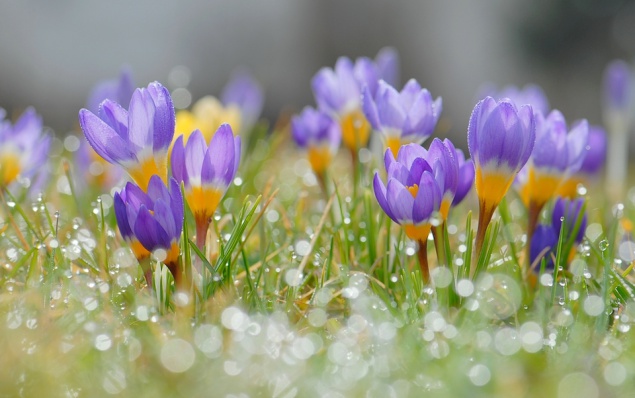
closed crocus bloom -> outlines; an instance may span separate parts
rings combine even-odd
[[[41,117],[31,108],[26,109],[14,124],[5,119],[6,113],[4,109],[0,108],[0,189],[5,189],[20,176],[24,178],[32,178],[46,162],[51,142],[51,137],[43,133],[43,126]]]
[[[167,181],[167,153],[174,134],[175,122],[174,107],[168,90],[157,81],[148,85],[147,89],[142,88],[134,90],[128,111],[112,100],[106,100],[102,102],[97,115],[86,109],[79,110],[79,122],[85,136],[95,151],[106,160],[111,163],[116,163],[122,166],[143,190],[147,187],[151,176],[156,175],[160,176],[163,181]]]
[[[319,175],[323,174],[326,170],[340,145],[341,137],[341,132],[338,125],[325,113],[310,107],[305,107],[301,114],[293,117],[291,123],[291,130],[293,138],[298,146],[307,150],[308,155],[308,159],[315,173]]]
[[[343,142],[351,151],[355,151],[359,148],[364,146],[368,143],[370,127],[361,110],[361,93],[364,86],[369,86],[372,93],[376,91],[379,73],[372,61],[367,58],[359,58],[354,65],[350,58],[340,57],[337,61],[334,69],[323,67],[313,78],[311,84],[319,108],[338,120],[341,127]]]
[[[239,70],[233,74],[230,80],[224,88],[221,95],[221,100],[225,107],[237,107],[240,113],[241,125],[241,132],[249,131],[254,125],[260,116],[264,101],[264,94],[261,86],[255,78],[245,70]],[[231,121],[225,121],[231,125]]]
[[[172,175],[179,183],[183,182],[185,189],[185,198],[193,213],[197,228],[197,242],[201,248],[204,244],[209,222],[222,198],[233,180],[240,161],[241,145],[240,137],[234,135],[231,128],[228,124],[223,124],[217,130],[208,146],[201,132],[196,130],[192,133],[185,144],[183,136],[179,137],[173,147],[171,158]]]
[[[146,193],[138,185],[128,182],[120,193],[115,193],[114,200],[114,206],[117,222],[122,236],[130,245],[137,258],[141,260],[147,257],[151,253],[159,249],[165,250],[165,257],[163,261],[170,269],[175,277],[178,278],[177,268],[179,253],[178,243],[181,235],[183,224],[183,200],[177,181],[171,178],[167,187],[159,176],[155,175],[150,178]]]
[[[606,68],[604,75],[604,103],[607,111],[612,112],[618,112],[622,113],[631,111],[633,98],[632,85],[633,76],[629,65],[624,60],[613,60]]]
[[[384,81],[380,79],[375,95],[372,95],[371,89],[368,85],[363,90],[362,105],[364,114],[374,129],[381,133],[386,147],[391,149],[395,156],[401,146],[410,143],[422,143],[433,133],[442,110],[442,101],[439,96],[435,101],[427,90],[422,88],[415,80],[411,78],[400,93]]]
[[[579,184],[585,184],[598,177],[601,170],[606,160],[607,142],[607,136],[605,130],[599,126],[589,126],[588,131],[588,144],[584,151],[582,163],[577,173],[572,173],[561,185],[558,191],[559,195],[573,199],[577,194],[577,188]]]
[[[400,148],[396,161],[390,150],[386,150],[384,158],[387,175],[387,184],[385,185],[376,172],[373,183],[376,199],[383,210],[392,220],[403,227],[406,234],[409,238],[417,241],[419,245],[419,260],[423,276],[426,281],[429,275],[427,259],[427,241],[431,228],[431,218],[440,210],[443,194],[442,189],[436,179],[432,168],[425,158],[426,152],[420,145],[410,144]]]
[[[463,152],[460,148],[456,150],[458,160],[459,170],[459,178],[456,193],[452,202],[452,206],[455,206],[462,202],[471,189],[474,183],[474,179],[475,175],[474,165],[471,159],[466,160]]]
[[[606,67],[604,75],[603,111],[605,124],[609,134],[606,182],[606,190],[614,201],[621,200],[625,189],[625,184],[628,180],[628,134],[631,128],[635,97],[633,85],[633,76],[629,64],[621,60],[614,60]]]
[[[585,120],[575,123],[569,132],[564,118],[559,111],[553,110],[545,120],[537,112],[536,142],[530,159],[526,166],[526,180],[520,190],[521,196],[529,208],[528,233],[529,240],[533,236],[533,232],[541,211],[544,206],[556,193],[562,181],[578,171],[582,164],[588,141],[588,125]]]
[[[517,109],[511,101],[506,99],[497,102],[492,97],[486,97],[475,106],[470,119],[468,129],[468,147],[475,166],[475,186],[479,201],[479,224],[477,232],[475,259],[480,254],[487,227],[496,208],[509,189],[517,173],[527,162],[533,150],[536,137],[536,128],[533,110],[530,105],[524,105]]]

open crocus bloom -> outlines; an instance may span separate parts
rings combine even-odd
[[[371,93],[369,85],[365,87],[363,92],[362,103],[364,114],[374,129],[381,133],[386,147],[391,149],[395,157],[401,145],[412,143],[422,143],[433,133],[442,110],[442,101],[440,97],[434,100],[428,90],[421,87],[415,80],[411,78],[400,92],[382,80],[379,83],[375,95]]]
[[[387,182],[385,186],[378,173],[375,173],[373,184],[376,199],[383,210],[392,220],[403,227],[406,234],[410,239],[426,242],[430,232],[431,226],[430,220],[440,209],[443,192],[434,175],[433,169],[425,158],[426,152],[420,145],[410,144],[400,148],[396,161],[390,150],[386,150],[384,161],[387,174]]]
[[[86,109],[80,110],[79,117],[80,125],[87,139],[95,151],[108,162],[120,164],[143,190],[147,188],[150,178],[154,175],[160,176],[163,181],[167,182],[167,157],[168,149],[173,137],[175,128],[175,118],[174,107],[168,90],[157,81],[148,85],[146,89],[142,88],[134,90],[128,111],[119,104],[109,99],[102,102],[97,115]]]

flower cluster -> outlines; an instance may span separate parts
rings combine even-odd
[[[197,242],[202,247],[205,243],[205,238],[210,219],[237,171],[240,158],[240,137],[235,137],[229,124],[222,124],[215,133],[209,147],[201,131],[196,129],[188,135],[189,139],[182,135],[177,138],[171,156],[172,177],[168,178],[168,151],[173,139],[175,128],[175,117],[174,108],[168,90],[156,81],[147,87],[134,90],[127,110],[110,98],[104,99],[98,107],[97,114],[87,109],[82,109],[79,114],[80,124],[88,141],[97,153],[108,162],[120,164],[136,183],[129,183],[119,192],[115,194],[115,211],[121,235],[130,245],[137,258],[141,260],[160,249],[165,251],[164,261],[179,282],[179,243],[184,217],[184,203],[179,184],[184,184],[186,200],[194,214],[197,227]],[[249,103],[252,111],[260,107],[257,98],[245,98],[229,93],[228,97],[233,101]],[[239,90],[247,84],[242,80],[234,90]]]

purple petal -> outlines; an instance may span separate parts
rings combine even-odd
[[[153,175],[150,179],[148,185],[147,192],[147,196],[154,202],[160,199],[168,203],[171,199],[170,194],[162,179],[157,175]],[[152,207],[151,210],[155,210]]]
[[[404,164],[408,168],[410,168],[416,158],[427,158],[427,151],[419,144],[412,143],[403,146],[399,149],[397,157],[397,162]]]
[[[405,222],[413,222],[413,211],[414,199],[411,193],[398,181],[394,179],[389,179],[387,186],[387,193],[386,198],[391,211],[398,223],[402,224]]]
[[[587,120],[583,120],[575,124],[566,138],[568,154],[568,173],[575,173],[579,171],[584,161],[589,141],[589,132]]]
[[[183,135],[180,135],[177,139],[172,149],[171,158],[171,162],[172,176],[179,182],[184,182],[187,187],[189,184],[189,180],[186,168],[185,161],[185,149],[183,143]]]
[[[381,123],[379,117],[378,110],[369,88],[365,87],[362,94],[362,109],[365,116],[371,125],[375,130],[381,130]],[[380,88],[384,81],[380,81]],[[381,88],[378,90],[381,91]]]
[[[114,209],[118,227],[123,238],[127,240],[132,239],[133,233],[128,220],[127,213],[126,205],[122,199],[119,193],[115,193],[114,198]]]
[[[380,78],[379,73],[377,67],[373,61],[366,57],[361,57],[356,60],[354,67],[354,73],[355,79],[358,84],[358,91],[366,86],[367,86],[373,95],[377,90],[378,85],[377,84]]]
[[[79,122],[86,138],[95,152],[106,160],[111,163],[118,163],[136,159],[135,153],[131,151],[127,142],[123,139],[109,126],[91,112],[83,108],[79,113]]]
[[[602,127],[598,126],[589,126],[589,140],[587,149],[582,166],[581,166],[580,171],[588,174],[594,174],[598,172],[604,164],[606,156],[607,138],[606,133]]]
[[[170,195],[170,205],[172,214],[175,221],[176,234],[179,236],[181,235],[184,219],[184,200],[182,196],[180,187],[177,181],[173,177],[169,181],[168,188]]]
[[[117,103],[106,98],[99,107],[99,117],[115,131],[122,139],[127,140],[128,138],[128,112]]]
[[[416,225],[430,218],[432,212],[439,210],[442,197],[442,193],[434,177],[428,171],[422,174],[417,195],[414,201],[413,208],[413,220]]]
[[[474,165],[471,159],[466,161],[461,165],[459,173],[459,181],[457,187],[456,193],[452,203],[452,207],[458,205],[465,197],[469,192],[474,182],[475,172]]]
[[[153,215],[155,219],[161,226],[166,233],[170,238],[170,240],[179,240],[181,231],[177,231],[175,219],[170,206],[164,200],[158,199],[160,200],[155,201],[154,208],[154,213]]]
[[[604,75],[604,100],[607,107],[618,110],[627,110],[631,106],[632,98],[632,81],[633,79],[629,65],[625,61],[619,60],[615,60],[607,66]]]
[[[159,248],[169,248],[171,245],[171,238],[157,220],[153,217],[144,205],[140,209],[133,228],[134,234],[142,245],[149,251],[151,252]]]
[[[543,256],[546,260],[546,264],[548,268],[553,268],[552,254],[554,253],[558,240],[558,236],[550,226],[538,225],[532,237],[530,251],[530,262],[533,264],[536,260],[540,260],[539,255],[544,252]]]
[[[207,151],[207,143],[200,130],[196,129],[189,137],[185,149],[185,169],[188,176],[188,180],[197,180],[200,184],[201,175],[204,163],[205,155]]]
[[[143,150],[147,148],[151,149],[153,145],[155,106],[153,101],[146,89],[136,89],[131,100],[129,110],[129,116],[128,131],[130,143],[136,146],[137,151]]]
[[[217,184],[221,184],[226,188],[231,182],[235,168],[235,162],[236,150],[234,144],[234,137],[231,128],[228,124],[222,124],[213,137],[205,157],[203,170],[201,175],[203,182]]]
[[[173,139],[175,128],[175,109],[169,91],[160,83],[156,81],[148,85],[148,92],[153,102],[155,110],[153,118],[153,152],[159,152],[168,148]]]
[[[378,114],[378,118],[382,127],[386,127],[401,130],[403,126],[406,115],[405,111],[400,103],[399,94],[395,89],[385,84],[381,88],[376,97],[376,106]]]
[[[380,206],[383,210],[394,222],[398,223],[397,219],[393,215],[387,202],[386,193],[387,195],[386,188],[383,182],[379,177],[378,173],[375,174],[373,181],[373,186],[376,199]]]

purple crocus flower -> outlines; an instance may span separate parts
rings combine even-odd
[[[572,200],[564,199],[559,197],[555,203],[552,214],[552,225],[555,231],[559,234],[563,223],[565,224],[565,232],[566,236],[570,236],[574,229],[577,221],[580,216],[582,217],[575,239],[575,243],[580,243],[583,239],[587,223],[587,218],[586,213],[581,214],[584,203],[584,199],[580,198]]]
[[[629,66],[624,60],[614,60],[606,67],[604,75],[604,101],[606,108],[614,112],[630,112],[633,100],[632,83],[633,77]]]
[[[519,109],[509,100],[504,99],[497,102],[492,97],[486,97],[475,106],[470,119],[468,129],[468,148],[475,166],[476,181],[475,186],[479,199],[483,206],[495,209],[509,189],[516,175],[527,162],[532,152],[536,138],[536,125],[533,111],[530,105],[523,105]]]
[[[530,264],[533,264],[540,259],[545,258],[547,269],[553,269],[553,260],[558,241],[558,234],[556,233],[551,225],[545,225],[539,224],[535,229],[530,246]]]
[[[322,111],[309,107],[305,107],[301,114],[293,117],[291,123],[291,130],[293,138],[298,146],[307,150],[308,154],[308,159],[315,173],[320,174],[325,172],[340,145],[341,137],[341,132],[338,124],[334,122],[332,118]]]
[[[362,100],[362,106],[364,114],[373,128],[382,134],[386,147],[391,149],[395,156],[402,145],[409,143],[421,144],[433,133],[442,110],[442,100],[439,96],[435,101],[428,90],[423,88],[412,78],[404,87],[400,93],[382,79],[379,83],[374,96],[369,85],[364,88]]]
[[[553,260],[563,224],[564,224],[563,235],[563,239],[568,240],[571,236],[580,217],[582,217],[575,237],[574,242],[578,244],[582,242],[586,228],[587,222],[587,217],[586,213],[581,213],[585,201],[581,198],[573,200],[558,198],[554,206],[552,214],[552,220],[550,225],[538,225],[535,230],[531,239],[530,254],[530,259],[532,264],[537,260],[545,256],[549,270],[553,268]],[[566,253],[564,257],[569,258],[569,253]]]
[[[249,131],[257,121],[262,111],[264,100],[264,96],[262,88],[258,81],[250,74],[245,70],[238,70],[232,76],[230,80],[225,86],[221,95],[221,101],[226,107],[233,106],[237,107],[240,111],[241,121],[241,129],[244,131]]]
[[[588,145],[585,152],[584,159],[578,172],[590,176],[598,174],[604,164],[606,159],[607,141],[607,135],[605,130],[601,126],[589,125]]]
[[[396,161],[390,150],[386,150],[384,161],[387,174],[387,182],[385,186],[376,171],[373,182],[374,191],[377,201],[386,214],[395,222],[403,227],[406,234],[409,238],[422,242],[426,242],[431,228],[430,220],[436,212],[440,210],[443,195],[443,191],[435,177],[433,169],[425,158],[427,154],[424,148],[415,144],[408,144],[400,148]]]
[[[99,107],[104,100],[108,99],[121,104],[128,104],[133,94],[135,87],[130,68],[125,67],[121,69],[119,78],[101,81],[92,89],[86,104],[88,109],[95,114],[99,114]]]
[[[166,256],[164,261],[174,273],[178,262],[179,250],[178,244],[183,226],[183,200],[179,186],[175,179],[171,178],[167,187],[159,176],[155,175],[150,178],[146,193],[136,184],[128,182],[121,192],[114,194],[114,208],[118,226],[122,236],[130,245],[138,259],[142,259],[160,248],[166,251]]]
[[[479,201],[479,222],[475,245],[475,259],[480,255],[486,231],[496,208],[509,189],[516,175],[527,162],[532,152],[536,138],[536,124],[533,110],[530,105],[524,105],[518,108],[508,99],[497,101],[490,97],[486,97],[476,105],[470,118],[468,129],[468,148],[475,166],[475,186]]]
[[[564,116],[557,110],[553,110],[545,120],[540,112],[536,112],[536,142],[530,160],[526,166],[526,181],[521,181],[521,196],[527,205],[536,207],[539,211],[549,199],[555,195],[562,181],[577,172],[583,163],[588,140],[588,124],[585,119],[575,124],[569,132]]]
[[[239,136],[234,136],[231,127],[227,124],[222,124],[215,133],[208,148],[204,136],[199,130],[195,130],[189,137],[185,145],[183,136],[179,136],[172,149],[171,160],[172,175],[179,183],[183,182],[185,189],[185,198],[193,213],[197,227],[197,237],[200,246],[203,246],[209,222],[222,198],[233,180],[239,165],[241,149],[241,141]]]
[[[43,133],[43,125],[41,117],[37,114],[33,108],[29,107],[22,114],[13,125],[9,120],[5,119],[6,113],[4,109],[0,108],[0,189],[6,188],[19,177],[32,178],[42,167],[46,162],[51,142],[51,137]]]
[[[471,159],[465,160],[464,152],[460,149],[456,149],[459,168],[459,178],[456,193],[452,202],[452,206],[457,206],[464,199],[471,189],[474,183],[475,173],[474,165]]]
[[[379,77],[379,71],[373,61],[367,58],[358,58],[354,64],[349,58],[341,57],[337,60],[334,69],[324,67],[313,78],[311,84],[319,109],[327,113],[339,122],[341,127],[343,142],[352,152],[367,144],[369,137],[370,127],[361,110],[361,95],[363,87],[368,86],[373,96],[376,90]]]
[[[578,172],[571,175],[562,182],[558,191],[558,195],[572,199],[576,197],[577,193],[577,188],[579,184],[585,184],[598,176],[606,160],[607,142],[607,136],[605,130],[599,126],[589,126],[588,131],[588,144],[584,152],[584,158]]]
[[[175,118],[174,107],[168,90],[157,81],[148,85],[147,89],[142,88],[134,90],[128,112],[117,103],[108,99],[102,102],[97,115],[86,109],[79,110],[79,121],[86,138],[97,153],[110,163],[116,163],[125,168],[135,182],[144,189],[148,186],[150,177],[156,174],[167,182],[167,154],[175,129]]]

